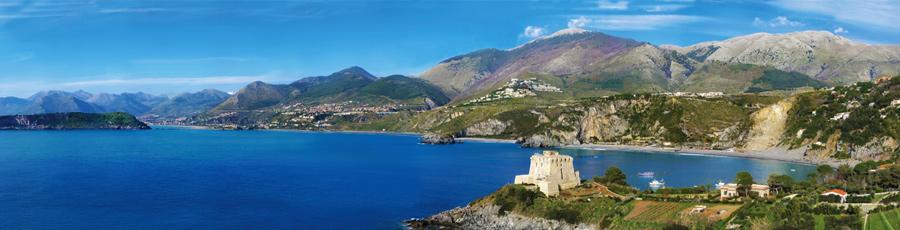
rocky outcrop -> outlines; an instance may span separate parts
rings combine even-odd
[[[452,135],[447,135],[432,133],[426,133],[421,136],[420,141],[421,143],[430,144],[453,144],[458,142],[455,139]]]
[[[445,211],[424,219],[415,219],[406,222],[408,227],[412,229],[520,229],[548,229],[557,230],[580,229],[597,229],[596,226],[584,224],[570,224],[565,222],[540,218],[528,217],[511,213],[499,216],[500,206],[467,206]]]
[[[488,120],[481,122],[475,124],[465,129],[464,132],[466,136],[491,136],[498,135],[504,132],[509,125],[509,122],[503,122],[499,120],[495,119],[488,119]]]
[[[520,145],[524,147],[535,148],[540,148],[557,147],[562,145],[562,142],[556,139],[551,137],[544,134],[535,135],[523,138],[517,141]]]

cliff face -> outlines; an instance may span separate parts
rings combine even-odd
[[[777,103],[763,108],[758,111],[751,114],[753,124],[749,133],[749,137],[742,149],[749,151],[756,151],[765,150],[776,146],[780,144],[781,138],[784,133],[788,114],[792,107],[794,102],[793,98],[788,98]]]
[[[77,129],[105,129],[128,130],[151,129],[148,125],[138,120],[133,116],[129,114],[120,112],[99,114],[74,112],[70,113],[59,113],[30,115],[0,116],[0,130],[54,130]]]

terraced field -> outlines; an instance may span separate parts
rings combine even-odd
[[[652,222],[657,223],[665,223],[670,222],[678,217],[680,212],[694,205],[693,203],[657,202],[659,201],[635,201],[634,207],[632,210],[624,219],[630,221]]]
[[[900,209],[893,209],[895,210],[886,211],[875,213],[870,214],[866,228],[866,229],[871,230],[900,230]]]

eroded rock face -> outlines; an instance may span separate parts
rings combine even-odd
[[[420,141],[421,143],[430,144],[453,144],[458,142],[455,139],[452,135],[445,135],[433,133],[426,133],[421,136]]]
[[[461,207],[439,213],[430,217],[423,219],[411,220],[406,222],[407,226],[413,229],[498,229],[551,229],[556,230],[581,229],[585,230],[590,229],[597,229],[595,225],[580,224],[576,225],[560,221],[529,217],[516,214],[509,213],[505,215],[498,215],[501,207],[492,205],[484,207]]]
[[[755,151],[768,149],[778,145],[785,130],[786,122],[788,118],[788,112],[792,109],[794,102],[793,98],[787,100],[783,100],[777,103],[761,109],[751,115],[752,125],[747,142],[744,146],[744,150]]]
[[[592,107],[587,109],[585,116],[582,117],[578,137],[579,142],[585,142],[610,141],[625,134],[629,127],[627,120],[621,118],[615,114],[617,111],[615,105],[612,104],[604,108]]]
[[[894,149],[898,148],[898,142],[890,137],[880,137],[872,140],[863,146],[856,147],[851,150],[851,156],[855,159],[863,161],[868,160],[876,160],[874,161],[886,160],[890,158],[890,154],[884,154],[889,153]]]
[[[466,136],[490,136],[502,134],[510,124],[507,122],[503,122],[499,120],[495,119],[488,119],[488,120],[475,124],[469,127],[464,130]]]

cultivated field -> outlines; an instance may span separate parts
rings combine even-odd
[[[875,213],[870,214],[866,228],[870,230],[900,230],[900,209],[894,209],[894,210]]]
[[[711,204],[689,203],[670,202],[648,201],[634,201],[634,207],[631,211],[624,219],[628,221],[650,222],[657,223],[666,223],[671,222],[677,219],[691,215],[699,215],[705,217],[711,221],[717,221],[722,220],[732,215],[742,205],[736,204]],[[704,205],[708,208],[699,213],[690,213],[696,205]]]
[[[632,210],[624,219],[630,221],[636,221],[660,223],[665,223],[673,221],[681,211],[693,206],[692,203],[659,202],[657,201],[635,201],[634,207]]]

